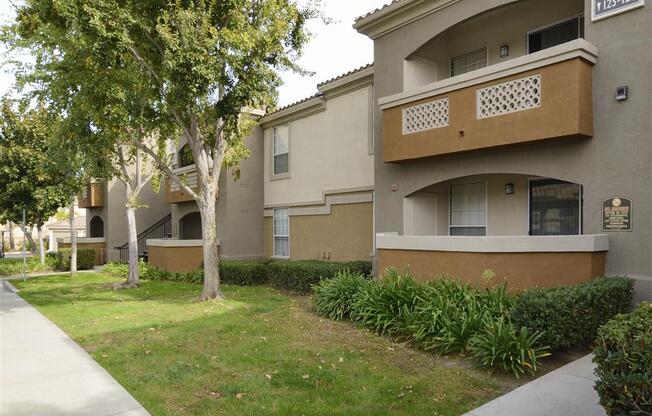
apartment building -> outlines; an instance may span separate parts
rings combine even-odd
[[[409,267],[414,275],[427,280],[443,273],[477,283],[485,270],[490,269],[514,287],[539,286],[574,283],[604,274],[647,278],[652,275],[652,110],[652,9],[642,1],[608,2],[600,0],[397,0],[356,20],[354,27],[374,41],[375,194],[376,270],[381,271],[388,266]]]

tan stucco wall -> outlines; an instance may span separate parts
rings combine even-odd
[[[322,200],[324,191],[330,191],[361,187],[371,187],[373,183],[373,157],[370,153],[370,135],[372,130],[370,106],[372,86],[368,85],[362,88],[328,99],[325,110],[302,118],[292,120],[286,123],[289,128],[289,174],[287,178],[271,180],[272,159],[271,148],[273,127],[266,127],[264,133],[264,152],[265,206],[313,202]]]
[[[371,203],[360,203],[356,204],[340,204],[332,206],[330,215],[312,215],[290,216],[290,260],[317,259],[336,261],[369,260],[372,249],[373,224]],[[272,223],[272,217],[265,217],[265,256],[271,256],[273,248]]]
[[[576,284],[604,275],[606,252],[535,253],[486,253],[398,250],[390,250],[380,249],[379,254],[379,269],[381,273],[392,265],[401,270],[409,269],[410,273],[419,280],[431,280],[443,276],[458,278],[480,288],[485,284],[482,277],[484,270],[493,270],[496,274],[494,282],[502,283],[505,278],[510,289],[521,289]]]
[[[560,140],[452,155],[400,164],[385,163],[382,158],[383,138],[382,123],[377,123],[376,132],[375,194],[376,232],[402,232],[403,197],[435,183],[470,175],[512,172],[518,174],[555,178],[582,184],[584,192],[583,217],[584,234],[601,233],[601,202],[608,197],[621,195],[633,198],[633,232],[609,232],[610,247],[606,262],[606,274],[652,275],[652,192],[652,142],[649,135],[652,130],[652,75],[652,7],[647,6],[596,22],[590,22],[591,0],[585,0],[586,32],[585,39],[598,48],[598,62],[593,68],[593,138],[588,140]],[[526,4],[530,5],[521,16],[541,14],[553,3],[537,1],[491,0],[463,0],[453,2],[447,7],[376,38],[374,42],[375,99],[403,92],[403,60],[428,41],[450,27],[500,6]],[[629,85],[630,94],[627,101],[617,102],[614,98],[615,89],[620,85]],[[382,113],[376,104],[376,118],[381,121]],[[517,24],[513,19],[500,25]]]
[[[78,249],[91,249],[95,250],[95,265],[100,265],[105,264],[107,260],[106,257],[106,249],[104,243],[77,243]],[[62,243],[58,243],[58,248],[70,248],[72,244],[68,243],[64,243],[60,242]]]
[[[148,258],[149,264],[163,270],[174,272],[186,272],[195,270],[202,266],[203,262],[203,247],[199,246],[195,247],[172,247],[148,246]]]
[[[461,89],[445,94],[411,102],[400,106],[383,110],[384,161],[389,162],[406,160],[495,147],[541,140],[566,137],[590,137],[592,133],[592,64],[577,58],[507,77]],[[541,75],[541,107],[478,120],[476,113],[476,93],[477,89],[537,74]],[[441,128],[430,129],[410,134],[402,134],[402,112],[404,108],[437,100],[443,98],[449,98],[449,125]]]

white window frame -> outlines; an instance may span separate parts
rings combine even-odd
[[[478,181],[461,182],[451,183],[449,186],[448,220],[448,235],[452,237],[451,230],[453,228],[476,228],[485,227],[485,236],[489,235],[488,216],[488,211],[489,207],[488,200],[488,180],[480,180]],[[485,210],[484,226],[478,225],[452,225],[452,187],[455,185],[461,185],[478,184],[483,182],[485,191]],[[479,236],[469,236],[472,237],[481,237]]]
[[[273,243],[272,258],[287,259],[290,257],[290,227],[289,208],[285,207],[279,207],[273,209],[272,218],[272,235]],[[285,210],[287,219],[287,235],[276,234],[276,226],[275,222],[276,218],[276,212],[280,210]],[[276,245],[277,237],[287,239],[287,256],[276,255]]]
[[[568,17],[531,30],[526,33],[525,39],[526,45],[525,54],[527,55],[531,54],[529,41],[530,41],[530,35],[562,24],[568,22],[572,20],[578,20],[578,38],[581,38],[581,19],[584,18],[584,12],[579,14],[573,15]],[[586,35],[586,21],[584,21],[584,25],[585,33]]]
[[[449,77],[453,77],[465,74],[469,72],[473,72],[473,70],[465,72],[461,74],[453,75],[453,60],[467,55],[473,54],[479,51],[484,50],[485,54],[485,65],[483,68],[489,66],[489,49],[487,45],[486,45],[479,48],[457,55],[451,57],[449,61]]]
[[[272,128],[271,153],[271,179],[278,179],[285,178],[289,177],[290,171],[290,160],[289,156],[290,150],[290,129],[289,125],[280,125]],[[285,128],[287,132],[287,151],[282,153],[276,153],[275,149],[276,132],[281,127]],[[287,172],[275,172],[275,160],[276,156],[285,155],[283,154],[287,154]]]

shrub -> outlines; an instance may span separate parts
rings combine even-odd
[[[382,335],[408,335],[410,323],[424,287],[413,280],[409,273],[401,274],[391,267],[382,280],[376,280],[373,284],[365,285],[356,296],[351,315],[353,321]]]
[[[280,289],[289,290],[301,293],[308,293],[312,286],[324,279],[329,279],[335,277],[337,273],[344,270],[348,270],[353,273],[359,273],[366,274],[370,267],[368,262],[351,262],[345,263],[327,262],[312,260],[305,261],[276,261],[270,262],[267,266],[267,270],[269,281],[272,285]]]
[[[87,248],[77,248],[77,270],[83,270],[92,269],[95,264],[95,250]],[[58,251],[58,256],[55,269],[63,271],[70,271],[71,248],[63,248]]]
[[[496,319],[486,318],[482,328],[471,337],[469,344],[469,348],[472,354],[483,367],[498,367],[504,371],[513,373],[517,378],[527,372],[534,375],[539,366],[539,359],[550,355],[548,348],[539,346],[540,333],[530,334],[525,326],[518,331],[504,316]]]
[[[113,262],[107,262],[103,267],[102,271],[109,274],[120,277],[127,277],[128,273],[129,267],[127,263]]]
[[[367,276],[360,273],[353,273],[346,271],[339,271],[334,278],[323,280],[313,286],[314,297],[313,298],[313,305],[317,313],[322,316],[338,321],[350,317],[353,304],[357,295],[370,281]]]
[[[542,344],[550,346],[551,350],[556,350],[587,343],[593,340],[599,327],[617,314],[629,311],[633,293],[631,280],[627,278],[613,278],[603,277],[594,279],[583,284],[546,289],[535,289],[524,292],[516,301],[511,317],[515,327],[519,328],[525,326],[532,332],[540,332]]]
[[[266,260],[251,260],[247,261],[243,260],[221,260],[219,264],[220,276],[222,282],[227,284],[240,285],[249,285],[262,284],[267,282],[267,264],[270,262]]]
[[[599,329],[594,352],[594,361],[597,365],[596,372],[598,378],[595,387],[600,397],[600,403],[606,410],[609,415],[652,415],[652,303],[643,303],[630,314],[619,315]]]

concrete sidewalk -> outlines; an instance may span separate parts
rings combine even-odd
[[[0,282],[0,416],[56,416],[60,415],[81,416],[145,416],[149,414],[130,394],[80,347],[61,330],[11,290],[7,282]]]
[[[594,370],[591,354],[566,365],[522,386],[468,413],[463,416],[560,416],[564,415],[579,416],[606,416],[606,412],[599,404],[599,397],[593,388],[595,381]]]

